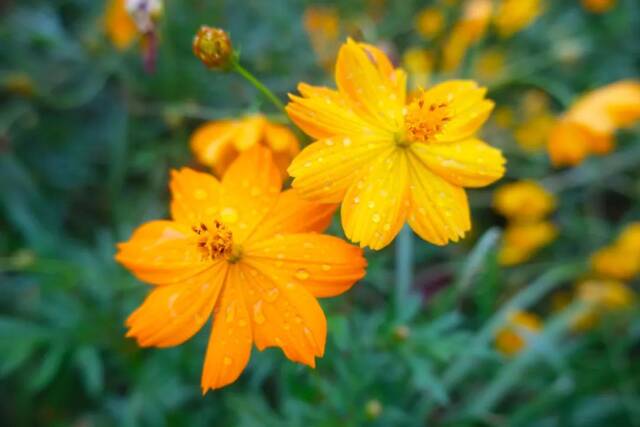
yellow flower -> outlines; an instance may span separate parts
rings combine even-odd
[[[507,218],[512,221],[535,221],[543,218],[555,209],[556,203],[556,199],[554,195],[549,192],[536,182],[525,180],[503,185],[497,189],[494,195],[493,205],[495,210]]]
[[[415,27],[417,32],[426,38],[430,39],[439,34],[443,29],[445,22],[444,16],[439,7],[427,7],[420,11],[415,20]]]
[[[411,87],[421,87],[426,86],[428,82],[433,69],[434,59],[430,51],[420,48],[414,47],[406,50],[403,55],[403,65],[409,74],[410,84]]]
[[[501,265],[510,266],[524,262],[531,258],[538,250],[554,240],[557,234],[557,229],[554,224],[545,221],[539,222],[512,223],[507,226],[504,233],[502,244],[499,250],[498,256],[498,260]]]
[[[615,0],[581,0],[582,6],[590,12],[595,13],[604,13],[606,12],[616,5],[617,1]]]
[[[525,117],[529,118],[530,117],[549,112],[550,102],[549,96],[543,91],[535,89],[530,89],[525,92],[521,102],[522,109]]]
[[[353,241],[378,250],[391,242],[406,220],[416,233],[424,239],[438,245],[460,240],[471,227],[468,204],[464,187],[483,187],[504,175],[504,159],[500,151],[473,137],[492,111],[494,103],[484,98],[486,90],[471,81],[449,81],[422,91],[406,106],[406,75],[401,69],[395,69],[382,51],[370,45],[358,44],[350,39],[340,48],[336,68],[337,90],[303,84],[298,85],[301,96],[292,95],[286,110],[294,122],[317,141],[304,149],[294,160],[288,170],[294,179],[293,186],[303,197],[329,203],[342,201],[341,218],[346,235]]]
[[[545,147],[550,133],[556,123],[556,119],[549,113],[542,113],[533,116],[527,119],[515,129],[514,134],[516,141],[522,149],[529,151],[536,151],[543,150]]]
[[[340,18],[336,9],[332,7],[318,6],[310,6],[305,10],[303,20],[305,29],[310,38],[311,44],[320,65],[328,69],[338,47],[338,38],[340,34]]]
[[[484,81],[490,81],[495,80],[502,75],[505,67],[505,55],[500,49],[490,49],[482,52],[475,64],[475,72],[478,78]]]
[[[283,176],[286,176],[286,170],[292,159],[299,151],[299,142],[293,133],[286,126],[270,123],[263,115],[253,115],[239,120],[232,120],[212,121],[204,124],[193,133],[190,143],[193,152],[200,163],[212,167],[218,176],[222,175],[231,162],[242,152],[258,144],[269,147],[272,151],[274,160]]]
[[[475,42],[481,39],[484,35],[489,25],[493,9],[492,0],[467,0],[463,7],[463,14],[461,19],[457,25],[463,27],[471,42]]]
[[[577,101],[557,123],[552,130],[549,138],[548,149],[551,160],[556,165],[575,165],[581,163],[588,154],[605,154],[613,150],[613,137],[616,130],[623,127],[629,126],[640,119],[640,81],[630,80],[624,80],[603,87],[587,94]]]
[[[495,23],[498,34],[502,37],[509,37],[525,28],[533,22],[542,12],[543,6],[541,0],[501,0],[496,13],[495,19]]]
[[[104,15],[104,28],[107,35],[116,48],[123,50],[129,47],[138,36],[138,30],[135,22],[126,9],[126,0],[109,0]]]
[[[625,251],[631,254],[635,253],[640,259],[640,222],[635,222],[626,226],[622,231],[620,235],[617,240],[616,245]]]
[[[507,129],[513,126],[514,120],[514,112],[512,108],[507,106],[500,106],[496,108],[496,109],[493,115],[494,120],[498,126],[504,129]]]
[[[526,347],[528,340],[533,336],[537,335],[542,328],[542,322],[536,314],[522,311],[518,311],[510,314],[506,326],[497,333],[495,340],[495,346],[504,356],[514,356]]]
[[[577,288],[577,298],[582,301],[588,304],[585,312],[578,315],[573,324],[574,329],[581,331],[591,329],[598,321],[603,313],[625,310],[630,307],[633,303],[635,296],[632,290],[625,284],[619,281],[613,280],[588,280],[579,284]]]

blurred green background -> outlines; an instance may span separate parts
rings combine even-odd
[[[519,179],[539,180],[558,195],[559,203],[551,218],[560,232],[556,239],[527,262],[505,269],[496,260],[503,219],[491,210],[492,188],[470,192],[474,230],[464,242],[440,248],[415,240],[415,277],[410,298],[398,309],[394,302],[394,247],[366,255],[370,264],[366,278],[344,296],[322,301],[329,327],[326,355],[314,370],[288,362],[278,350],[254,351],[248,368],[235,384],[201,397],[199,383],[208,327],[186,344],[170,349],[140,349],[124,335],[124,319],[142,300],[148,288],[114,262],[115,243],[126,239],[139,223],[167,216],[169,168],[195,164],[187,143],[192,130],[206,120],[255,112],[276,113],[255,91],[237,76],[207,71],[191,54],[191,38],[201,23],[228,29],[244,64],[283,99],[300,81],[333,86],[332,75],[314,52],[305,23],[313,2],[298,0],[211,0],[167,1],[158,25],[158,58],[155,73],[145,73],[137,43],[124,52],[113,47],[103,30],[104,2],[87,0],[5,0],[0,3],[0,421],[3,426],[538,426],[640,426],[640,314],[635,301],[631,309],[607,314],[589,330],[576,332],[570,326],[580,301],[558,311],[551,302],[557,290],[571,291],[575,282],[588,273],[589,254],[614,240],[622,226],[640,217],[640,131],[619,133],[617,152],[568,170],[553,169],[544,150],[532,152],[518,145],[512,131],[492,122],[485,127],[484,139],[504,150],[509,168],[503,183]],[[430,69],[431,81],[453,76],[474,77],[487,84],[497,105],[517,112],[531,88],[548,94],[550,113],[559,115],[580,93],[620,79],[640,76],[640,1],[622,0],[605,14],[589,14],[577,0],[550,1],[534,23],[506,40],[491,31],[468,51],[460,68],[445,74]],[[398,62],[408,47],[439,49],[461,11],[457,1],[440,2],[351,0],[321,3],[338,17],[338,43],[348,35],[383,45]],[[533,342],[512,358],[497,352],[493,338],[515,308],[537,313],[546,325]],[[446,19],[441,34],[427,39],[414,29],[414,17],[429,5],[442,7]],[[484,51],[499,49],[505,64],[479,70]]]

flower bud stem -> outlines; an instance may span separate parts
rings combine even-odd
[[[259,91],[276,107],[288,117],[283,103],[263,84],[252,74],[241,65],[238,60],[234,58],[231,63],[231,70],[235,72],[241,76],[255,87]]]

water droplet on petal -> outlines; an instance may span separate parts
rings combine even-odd
[[[228,322],[232,322],[234,320],[235,314],[235,304],[232,304],[227,307],[226,312],[225,320]]]
[[[256,303],[255,304],[253,308],[253,313],[254,321],[258,324],[262,324],[266,321],[262,307],[263,303],[261,300]]]
[[[295,277],[300,280],[305,280],[309,278],[310,277],[310,273],[305,269],[301,269],[303,268],[299,269],[298,269],[295,274]]]
[[[372,221],[375,223],[379,223],[381,220],[381,216],[377,213],[376,213],[372,215]]]
[[[232,359],[230,357],[226,356],[223,359],[223,364],[227,366],[231,365],[232,363]]]
[[[265,299],[269,302],[272,302],[276,300],[279,294],[279,290],[277,287],[273,287],[267,291],[265,295]]]
[[[331,268],[332,267],[328,264],[322,264],[321,268],[322,268],[323,271],[329,271]]]
[[[220,215],[222,222],[229,224],[235,223],[238,219],[238,214],[236,210],[234,208],[230,207],[226,207],[221,210]]]

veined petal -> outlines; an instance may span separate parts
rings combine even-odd
[[[379,129],[375,123],[371,123],[357,113],[349,103],[348,99],[334,90],[323,87],[316,87],[302,83],[297,87],[303,97],[290,95],[291,102],[286,107],[287,112],[291,118],[304,132],[313,137],[319,139],[330,137],[336,135],[351,135],[368,136],[374,138],[384,137],[387,133],[384,129]]]
[[[254,339],[258,350],[274,346],[280,347],[289,359],[315,367],[315,357],[321,357],[324,352],[326,337],[326,319],[320,305],[307,289],[295,282],[279,283],[279,277],[272,276],[274,270],[270,268],[262,269],[263,265],[243,261],[239,264],[240,270],[240,278],[244,284],[243,291],[253,323]]]
[[[471,228],[469,207],[464,189],[454,185],[432,172],[416,155],[409,155],[409,170],[411,186],[410,196],[411,204],[408,221],[412,229],[425,240],[437,245],[444,245],[451,241],[457,242]]]
[[[134,232],[129,241],[118,244],[118,250],[115,259],[127,268],[140,280],[153,284],[162,285],[179,282],[195,275],[210,266],[210,262],[203,260],[192,231],[189,227],[176,222],[168,221],[151,221],[142,225]]]
[[[366,261],[360,248],[349,244],[338,238],[331,236],[311,233],[279,235],[269,240],[257,242],[246,249],[247,262],[269,275],[275,282],[287,285],[292,283],[301,285],[317,297],[329,297],[338,295],[348,290],[355,282],[363,277],[365,273]]]
[[[221,186],[218,180],[213,176],[209,174],[198,172],[188,168],[183,168],[178,171],[174,170],[171,173],[171,177],[170,188],[172,196],[171,207],[171,215],[174,220],[190,227],[200,222],[206,222],[218,213],[220,200]]]
[[[340,48],[336,65],[335,78],[339,91],[349,97],[352,104],[356,111],[370,122],[381,128],[393,133],[397,132],[403,124],[403,112],[404,105],[398,95],[395,83],[390,80],[390,76],[386,74],[386,64],[382,64],[382,69],[378,67],[375,55],[362,46],[350,39]]]
[[[346,235],[353,243],[359,243],[361,247],[368,246],[373,249],[380,249],[388,244],[397,234],[404,222],[408,206],[408,169],[406,151],[394,147],[380,156],[360,178],[349,187],[342,204],[341,211],[342,224]]]
[[[170,347],[181,344],[197,333],[208,319],[224,283],[227,272],[227,263],[219,261],[206,270],[190,278],[173,284],[155,288],[147,297],[141,306],[132,313],[127,320],[126,324],[128,328],[127,337],[134,337],[140,346]]]
[[[231,121],[219,121],[215,122],[208,122],[197,129],[193,134],[190,140],[190,146],[198,161],[203,164],[212,167],[219,174],[226,169],[229,164],[235,157],[238,154],[232,142],[238,130],[237,124]]]
[[[242,153],[228,168],[222,180],[222,191],[219,215],[219,219],[232,231],[234,244],[241,244],[252,232],[272,208],[277,200],[282,185],[281,176],[272,159],[272,155],[269,149],[258,144]]]
[[[388,57],[382,50],[372,45],[364,43],[358,43],[368,54],[372,56],[374,64],[378,69],[379,73],[383,76],[385,76],[390,87],[392,87],[397,95],[397,99],[400,105],[404,105],[406,101],[406,81],[407,77],[405,72],[401,68],[395,69]]]
[[[393,144],[392,140],[374,142],[346,136],[336,136],[315,142],[304,149],[293,161],[288,170],[289,174],[294,178],[292,186],[304,198],[323,203],[337,203],[342,199],[346,190],[363,167],[389,149]]]
[[[322,232],[330,225],[333,214],[337,208],[337,204],[322,204],[305,200],[300,197],[294,189],[281,192],[275,205],[268,215],[254,232],[247,240],[247,244],[250,242],[258,242],[272,237],[280,233]]]
[[[244,369],[249,361],[253,338],[253,328],[249,313],[242,291],[245,282],[240,279],[240,268],[235,264],[229,268],[229,273],[223,290],[218,302],[205,358],[201,381],[201,386],[204,394],[209,389],[215,389],[223,387],[235,381]]]
[[[470,139],[459,142],[444,144],[412,144],[410,148],[417,157],[430,169],[452,184],[463,187],[482,187],[490,184],[503,176],[505,171],[504,165],[505,160],[500,151],[477,139]]]

